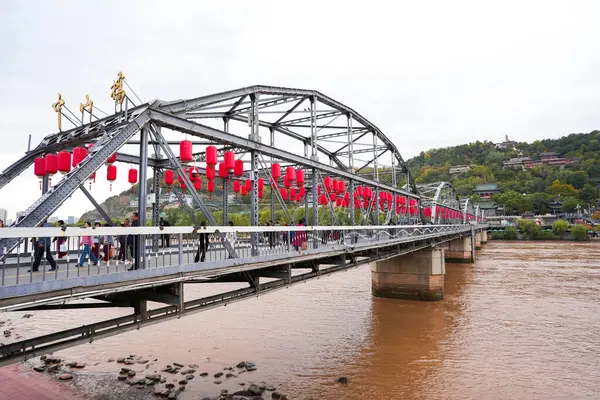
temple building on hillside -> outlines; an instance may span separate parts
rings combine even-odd
[[[512,158],[503,163],[503,169],[520,169],[525,170],[534,168],[542,165],[555,166],[562,168],[567,165],[580,163],[578,157],[568,158],[560,157],[556,152],[544,152],[539,154],[539,160],[534,160],[528,157]]]
[[[498,149],[512,150],[515,146],[517,143],[517,142],[509,140],[508,135],[505,135],[505,141],[500,143],[496,143],[495,146]]]
[[[497,184],[491,184],[487,183],[485,184],[479,184],[474,188],[473,193],[480,196],[480,198],[485,199],[490,199],[492,195],[499,192],[499,188]]]

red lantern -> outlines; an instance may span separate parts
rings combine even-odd
[[[304,171],[300,169],[296,170],[296,182],[298,187],[303,187],[304,185]]]
[[[207,180],[212,181],[214,181],[216,174],[215,168],[210,166],[207,166],[206,169],[206,174]]]
[[[331,192],[333,193],[330,193],[330,200],[333,204],[335,202],[337,198],[337,194],[335,192]]]
[[[213,167],[218,163],[217,152],[217,148],[214,146],[208,146],[206,149],[206,162],[207,166],[209,166]]]
[[[363,196],[363,187],[359,185],[359,186],[356,187],[356,189],[355,193],[359,194],[357,195],[361,197]]]
[[[45,160],[43,157],[39,157],[34,159],[34,173],[40,180],[40,191],[42,188],[42,180],[45,175],[46,175],[45,168]]]
[[[166,186],[167,184],[169,193],[170,193],[171,189],[171,186],[174,182],[174,171],[170,170],[165,170],[164,177],[164,181]]]
[[[137,173],[138,171],[134,168],[130,168],[128,172],[128,181],[131,185],[135,185],[137,183],[137,179],[138,175]]]
[[[66,151],[62,151],[58,153],[57,160],[57,167],[58,171],[62,174],[66,174],[70,172],[71,168],[71,154]]]
[[[324,179],[324,183],[326,191],[329,192],[331,191],[331,178],[328,176],[327,175]]]
[[[117,178],[117,170],[116,166],[111,164],[112,165],[108,165],[107,170],[107,181],[111,182],[110,183],[110,191],[112,191],[112,182],[114,182]]]
[[[76,167],[80,162],[84,160],[87,154],[87,152],[85,148],[79,147],[77,147],[73,149],[72,167]]]
[[[50,177],[55,174],[58,171],[57,166],[57,155],[52,153],[47,153],[44,159],[45,163],[45,173],[49,175]]]
[[[181,173],[178,173],[178,181],[180,185],[180,187],[182,191],[186,189],[187,187],[187,186],[184,181],[182,176]],[[188,172],[186,168],[184,168],[184,174],[188,174]]]
[[[202,181],[200,177],[194,181],[194,188],[198,191],[200,191],[202,187]]]
[[[342,205],[343,199],[344,198],[338,197],[336,199],[336,206],[339,207]]]
[[[298,191],[300,196],[303,197],[305,196],[305,189],[304,187],[300,187]]]
[[[290,188],[292,183],[290,180],[289,181],[286,175],[284,178],[284,185],[286,188]]]
[[[321,195],[321,185],[319,185],[321,184],[317,185],[317,194],[320,195]]]
[[[326,205],[327,203],[327,198],[325,194],[322,194],[319,198],[319,204],[322,205]]]
[[[286,173],[285,178],[286,179],[290,182],[293,182],[295,178],[295,174],[294,169],[292,166],[288,166],[286,169]]]
[[[240,192],[241,188],[241,186],[240,181],[236,180],[233,183],[233,189],[236,194]]]
[[[248,179],[248,180],[245,181],[245,186],[243,187],[245,187],[247,192],[250,192],[252,189],[252,181]]]
[[[220,162],[219,165],[219,178],[222,179],[228,179],[229,175],[229,173],[224,162]]]
[[[359,209],[361,208],[361,204],[360,200],[356,199],[354,199],[354,207],[355,209]]]
[[[264,195],[264,191],[259,189],[258,194],[258,196],[261,200],[262,199]]]
[[[258,188],[259,192],[262,191],[263,191],[264,187],[264,179],[262,178],[258,178]]]
[[[280,194],[284,201],[286,201],[287,200],[288,192],[286,188],[280,188],[279,191],[280,189]]]
[[[246,196],[248,192],[245,185],[241,187],[241,194],[242,196]]]
[[[296,202],[300,203],[302,199],[302,197],[298,194],[297,193],[295,197],[296,201]]]
[[[338,184],[338,189],[339,193],[341,193],[345,192],[346,188],[345,187],[345,182],[343,181],[339,181]]]
[[[292,187],[289,190],[290,194],[290,198],[292,199],[296,197],[296,188]]]
[[[114,153],[107,159],[106,163],[107,165],[111,165],[116,162],[117,155],[118,154]]]
[[[133,191],[133,187],[137,182],[138,175],[138,171],[136,169],[132,168],[128,170],[128,181],[132,186],[132,193]]]
[[[333,192],[336,192],[336,194],[339,190],[339,181],[337,179],[333,179],[332,188]]]
[[[240,177],[243,175],[244,171],[244,164],[243,160],[235,160],[234,167],[234,175],[239,178]]]
[[[280,164],[276,163],[273,163],[271,168],[272,170],[271,172],[273,179],[277,181],[278,180],[281,178],[281,168]]]
[[[207,183],[207,190],[209,193],[213,193],[214,191],[215,186],[214,184],[214,180],[209,180]]]
[[[180,142],[180,160],[183,162],[188,162],[193,160],[192,142],[188,140],[184,140]]]
[[[200,179],[199,172],[197,168],[198,167],[190,167],[189,170],[189,176],[191,181],[193,182],[199,179]]]
[[[224,154],[224,162],[226,167],[229,171],[233,171],[235,166],[235,153],[232,151],[226,151]]]

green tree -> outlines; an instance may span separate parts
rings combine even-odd
[[[519,219],[517,223],[522,232],[525,239],[530,240],[542,239],[542,232],[541,228],[535,221],[531,220],[527,220]]]
[[[514,227],[510,226],[505,228],[503,238],[506,240],[517,240],[518,238],[518,230]]]
[[[588,239],[587,232],[587,227],[581,224],[577,224],[571,228],[571,236],[572,236],[574,240],[580,241],[584,241]]]
[[[558,220],[552,224],[552,231],[555,235],[560,236],[561,236],[565,233],[566,233],[569,228],[569,224],[567,221],[563,220]]]
[[[598,191],[597,187],[588,183],[583,186],[579,193],[579,198],[583,201],[587,203],[593,203],[597,200],[598,196]]]
[[[497,203],[503,205],[506,214],[520,214],[526,211],[533,211],[533,205],[530,199],[518,192],[509,190],[495,195],[491,198]]]
[[[548,188],[547,192],[554,195],[558,195],[566,197],[570,196],[575,197],[578,193],[576,189],[570,184],[563,183],[559,180],[553,180],[552,185]]]
[[[568,198],[563,202],[562,211],[570,213],[571,212],[575,212],[580,202],[580,201],[574,198]]]

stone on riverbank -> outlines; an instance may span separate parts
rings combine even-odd
[[[34,371],[39,372],[44,372],[46,369],[47,368],[43,365],[39,365],[41,366],[34,366],[33,369]]]
[[[205,377],[209,375],[209,373],[207,372],[204,372],[200,373],[200,375],[201,377]]]
[[[214,376],[216,378],[221,378],[219,377],[223,376],[223,372],[217,372],[219,373],[215,373]]]
[[[66,374],[62,374],[58,377],[59,379],[60,380],[69,380],[73,379],[73,376],[70,374],[68,374],[64,373]]]
[[[344,384],[348,384],[349,380],[347,377],[341,377],[337,379],[336,382]]]

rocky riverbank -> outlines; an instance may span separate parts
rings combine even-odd
[[[107,362],[114,365],[114,373],[98,373],[87,371],[84,363],[66,360],[54,355],[49,354],[29,361],[27,365],[35,371],[72,384],[78,391],[92,399],[113,400],[141,400],[159,398],[172,400],[186,397],[208,400],[262,400],[267,399],[286,400],[290,397],[278,391],[276,386],[264,381],[256,382],[252,380],[251,373],[257,370],[256,364],[249,361],[241,361],[234,366],[225,367],[220,370],[201,369],[199,365],[174,362],[163,365],[156,359],[131,354],[125,357],[111,358]],[[185,396],[185,392],[192,386],[202,386],[202,392],[211,391],[215,394],[211,396],[195,397]],[[221,389],[217,388],[225,382],[230,383],[235,382],[239,390]]]

